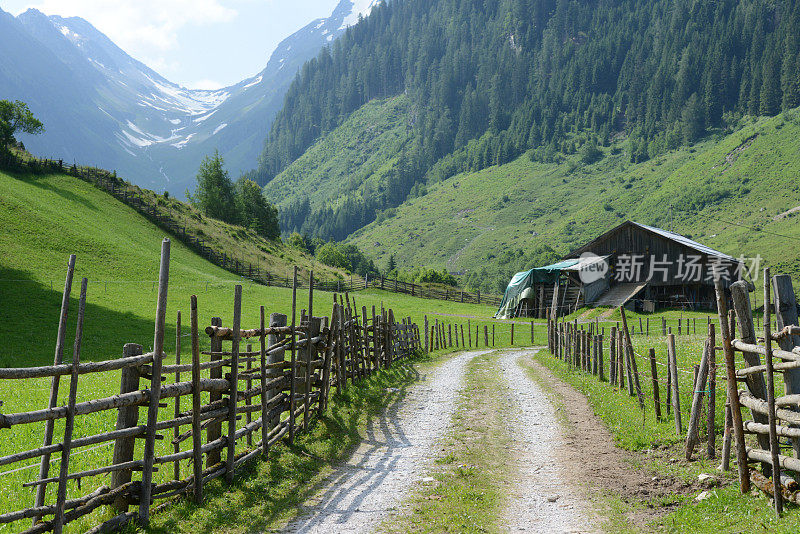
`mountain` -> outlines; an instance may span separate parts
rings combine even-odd
[[[38,137],[21,136],[27,148],[39,155],[92,164],[116,170],[131,181],[143,186],[180,195],[193,184],[196,171],[203,156],[218,148],[233,176],[254,167],[267,133],[267,127],[280,107],[287,89],[301,66],[370,11],[377,0],[341,0],[329,18],[315,20],[280,43],[261,72],[232,86],[213,91],[187,89],[171,82],[127,54],[84,19],[47,16],[32,8],[16,18],[0,10],[0,98],[24,100],[45,125],[46,133]]]
[[[618,1],[532,0],[405,0],[375,7],[370,16],[304,67],[288,91],[284,105],[273,123],[255,178],[288,209],[283,231],[297,230],[325,239],[340,239],[363,225],[391,214],[402,202],[452,176],[509,163],[524,155],[543,163],[563,161],[580,152],[588,162],[613,146],[623,151],[628,162],[639,163],[696,142],[715,132],[732,131],[743,117],[771,116],[800,104],[800,1],[768,2],[761,0],[622,0]],[[352,120],[365,111],[381,116],[379,102],[404,97],[406,110],[393,123],[409,125],[407,140],[366,155],[358,144],[348,148],[341,140],[371,140],[371,133]],[[332,165],[331,184],[323,187],[286,187],[309,169],[313,183]],[[354,162],[343,180],[342,162]]]

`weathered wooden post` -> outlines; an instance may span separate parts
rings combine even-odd
[[[298,267],[294,265],[294,272],[292,286],[292,304],[291,339],[290,344],[291,348],[290,371],[289,434],[289,443],[293,444],[296,427],[296,394],[297,390],[296,386],[297,368],[297,349],[298,339],[296,322],[297,300]]]
[[[798,325],[797,303],[790,276],[786,275],[775,275],[772,280],[774,292],[774,303],[777,329],[781,330],[790,325]],[[783,378],[786,396],[800,394],[800,369],[790,369],[783,372]],[[787,351],[792,351],[794,347],[800,346],[800,335],[787,335],[782,337],[777,341],[780,348]],[[793,437],[792,442],[796,459],[800,457],[800,439]]]
[[[510,334],[511,340],[511,346],[515,345],[514,344],[514,323],[511,323],[511,330]],[[493,342],[494,340],[494,329],[493,331]]]
[[[178,309],[176,324],[176,345],[175,364],[180,366],[181,360],[181,311]],[[173,452],[177,454],[180,450],[180,446],[177,440],[180,433],[180,426],[176,424],[173,428]],[[173,480],[180,480],[180,461],[176,460],[173,465]],[[180,396],[176,396],[174,400],[174,418],[177,419],[180,414]],[[175,383],[180,382],[180,371],[175,371]]]
[[[771,317],[771,299],[770,290],[771,280],[769,267],[763,270],[764,279],[763,283],[764,293],[764,329],[767,399],[770,449],[773,486],[773,500],[776,516],[780,519],[783,507],[783,499],[781,483],[781,468],[779,455],[780,451],[777,435],[776,422],[776,413],[774,391],[774,372],[772,346]]]
[[[76,259],[74,254],[69,257],[59,319],[53,366],[62,364],[63,358],[63,349],[65,338],[69,304]],[[60,380],[60,376],[54,376],[51,380],[48,408],[55,408],[58,402],[58,395]],[[48,478],[51,454],[46,452],[41,459],[39,473],[39,481]],[[45,423],[45,432],[43,442],[43,447],[49,447],[52,443],[54,427],[54,419],[48,419]],[[44,505],[46,493],[46,484],[42,483],[36,489],[35,506],[39,507]],[[41,516],[34,516],[33,524],[37,524]]]
[[[715,458],[716,453],[715,448],[715,426],[716,404],[716,338],[714,324],[709,322],[707,326],[709,340],[709,344],[708,399],[707,428],[707,453],[709,458]]]
[[[604,370],[603,335],[602,334],[598,336],[597,361],[598,359],[598,377],[601,382],[605,380],[604,374]]]
[[[213,362],[222,359],[222,340],[217,336],[212,334],[210,337],[210,350],[211,354],[210,359]],[[211,443],[219,439],[222,431],[221,421],[215,421],[208,424],[206,428],[206,442]],[[215,449],[208,452],[206,456],[206,467],[209,468],[218,464],[221,460],[221,454],[219,449]],[[222,368],[217,366],[211,369],[209,375],[211,379],[218,379],[222,378]],[[211,403],[221,401],[222,397],[221,392],[211,392],[209,399]],[[217,317],[211,317],[211,326],[221,327],[222,323],[221,318]]]
[[[675,428],[678,435],[682,435],[682,425],[680,407],[679,384],[677,366],[677,360],[675,342],[675,336],[670,332],[667,337],[668,361],[669,368],[672,381],[672,406],[674,414]],[[736,387],[734,378],[734,388]]]
[[[115,440],[112,463],[115,465],[129,462],[133,460],[135,443],[135,437],[124,437]],[[139,367],[127,367],[121,370],[120,395],[124,394],[139,391],[140,373]],[[139,411],[139,406],[126,406],[118,409],[116,431],[134,427],[138,425]],[[132,473],[131,469],[112,471],[110,487],[114,489],[131,481]],[[130,343],[123,347],[123,358],[127,358],[142,355],[142,346]],[[126,512],[128,508],[128,500],[125,496],[116,499],[112,507],[118,512]]]
[[[484,325],[484,346],[488,347],[489,345],[488,329],[488,325]]]
[[[201,392],[200,357],[197,296],[192,294],[190,305],[190,317],[192,352],[192,424],[193,480],[193,499],[196,505],[202,504],[203,498],[202,490],[203,482],[201,419]],[[138,377],[137,382],[136,389],[138,389]],[[137,412],[139,408],[134,408]],[[130,476],[125,482],[129,481]],[[141,352],[141,346],[138,351]]]
[[[425,315],[424,318],[424,330],[426,334],[425,337],[425,354],[429,354],[430,350],[429,343],[429,337],[427,334],[429,331],[429,327],[427,315]]]
[[[153,362],[151,368],[151,382],[146,433],[145,437],[141,493],[139,511],[139,523],[145,527],[149,524],[149,515],[152,490],[152,478],[155,455],[156,426],[158,418],[161,388],[161,374],[163,359],[163,351],[169,275],[170,253],[170,240],[166,237],[162,243],[159,283],[153,350]]]
[[[690,416],[685,445],[685,454],[687,460],[691,460],[695,444],[699,441],[699,423],[702,404],[703,393],[705,389],[708,372],[709,351],[710,351],[709,341],[707,338],[704,348],[694,386],[694,391]]]
[[[616,327],[612,326],[610,329],[609,345],[610,383],[612,386],[616,386],[617,380],[617,371],[616,350],[616,346],[617,332]]]
[[[466,346],[464,342],[465,342],[464,331],[463,324],[460,325],[461,339],[461,344],[462,348],[465,348]]]
[[[534,327],[534,321],[531,321],[531,345],[533,345],[535,344]]]
[[[232,483],[234,478],[234,468],[236,437],[236,427],[238,400],[238,380],[239,350],[241,335],[241,306],[242,286],[237,284],[235,287],[233,319],[233,334],[231,354],[230,387],[228,397],[228,415],[227,419],[228,425],[226,453],[226,464],[225,479],[228,484]]]
[[[661,419],[661,410],[659,394],[659,388],[655,348],[649,348],[649,355],[651,367],[651,373],[653,392],[653,396],[655,413],[657,418]]]
[[[60,534],[63,529],[67,487],[67,478],[69,471],[69,464],[74,426],[75,411],[79,374],[79,369],[84,317],[88,282],[88,278],[83,278],[82,282],[72,360],[68,401],[65,420],[65,428],[61,451],[62,451],[56,499],[56,505],[52,525],[53,533]]]
[[[730,289],[736,315],[741,342],[749,344],[756,344],[756,338],[749,298],[749,284],[743,280],[731,284]],[[751,394],[759,399],[766,400],[766,385],[763,373],[755,373],[746,375],[746,384]],[[751,352],[742,352],[743,357],[748,366],[758,366],[762,363],[759,354]],[[757,434],[760,449],[769,450],[769,436],[764,434]],[[753,418],[755,422],[768,425],[768,416],[754,411]]]

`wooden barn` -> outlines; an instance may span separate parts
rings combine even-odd
[[[726,286],[740,278],[742,270],[739,260],[678,234],[632,221],[626,221],[562,258],[558,263],[517,274],[510,285],[496,317],[534,316],[542,318],[548,309],[556,308],[560,317],[584,306],[625,306],[635,310],[649,312],[665,308],[692,309],[715,309],[714,277],[716,272]]]

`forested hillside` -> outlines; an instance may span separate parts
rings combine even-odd
[[[407,197],[417,183],[431,183],[464,171],[474,171],[511,161],[528,150],[536,161],[551,162],[582,150],[589,160],[599,154],[593,146],[607,146],[620,135],[627,137],[626,158],[639,163],[671,149],[696,142],[709,130],[730,127],[743,115],[770,115],[800,105],[800,2],[660,0],[593,1],[557,0],[404,0],[381,6],[303,68],[287,94],[284,107],[274,122],[255,177],[266,185],[324,135],[346,122],[351,113],[373,99],[405,93],[409,99],[408,119],[414,133],[384,173],[383,186],[367,195],[353,195],[350,202],[312,206],[307,218],[314,218],[314,210],[331,209],[337,218],[349,219],[351,214],[366,212],[368,222],[382,210],[400,204],[390,189]],[[334,228],[320,237],[340,237],[341,228]]]
[[[769,265],[778,272],[800,276],[800,224],[800,191],[796,188],[800,167],[800,108],[769,118],[745,121],[733,134],[714,133],[695,145],[672,150],[641,163],[631,163],[620,141],[601,151],[601,161],[585,164],[580,154],[569,156],[562,163],[542,163],[524,155],[509,163],[457,175],[430,186],[426,195],[406,201],[386,222],[372,223],[348,238],[383,266],[391,255],[402,269],[421,264],[465,273],[465,286],[492,292],[502,290],[513,273],[554,260],[628,219],[675,231],[734,256],[763,257],[762,267]]]

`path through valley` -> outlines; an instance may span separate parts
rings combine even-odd
[[[407,499],[414,488],[430,471],[434,459],[445,454],[440,441],[447,432],[457,405],[459,391],[463,388],[466,369],[472,359],[489,351],[459,353],[438,365],[425,370],[420,381],[410,388],[403,399],[370,422],[366,438],[348,460],[334,469],[314,497],[304,504],[297,517],[287,524],[283,532],[365,533],[374,531]],[[513,465],[511,480],[498,482],[509,487],[509,502],[505,515],[500,522],[511,532],[595,532],[598,520],[578,489],[572,486],[565,466],[559,460],[561,450],[569,447],[548,397],[520,366],[518,359],[530,351],[497,352],[497,361],[505,383],[504,400],[508,408],[507,429],[514,445],[509,460]]]

